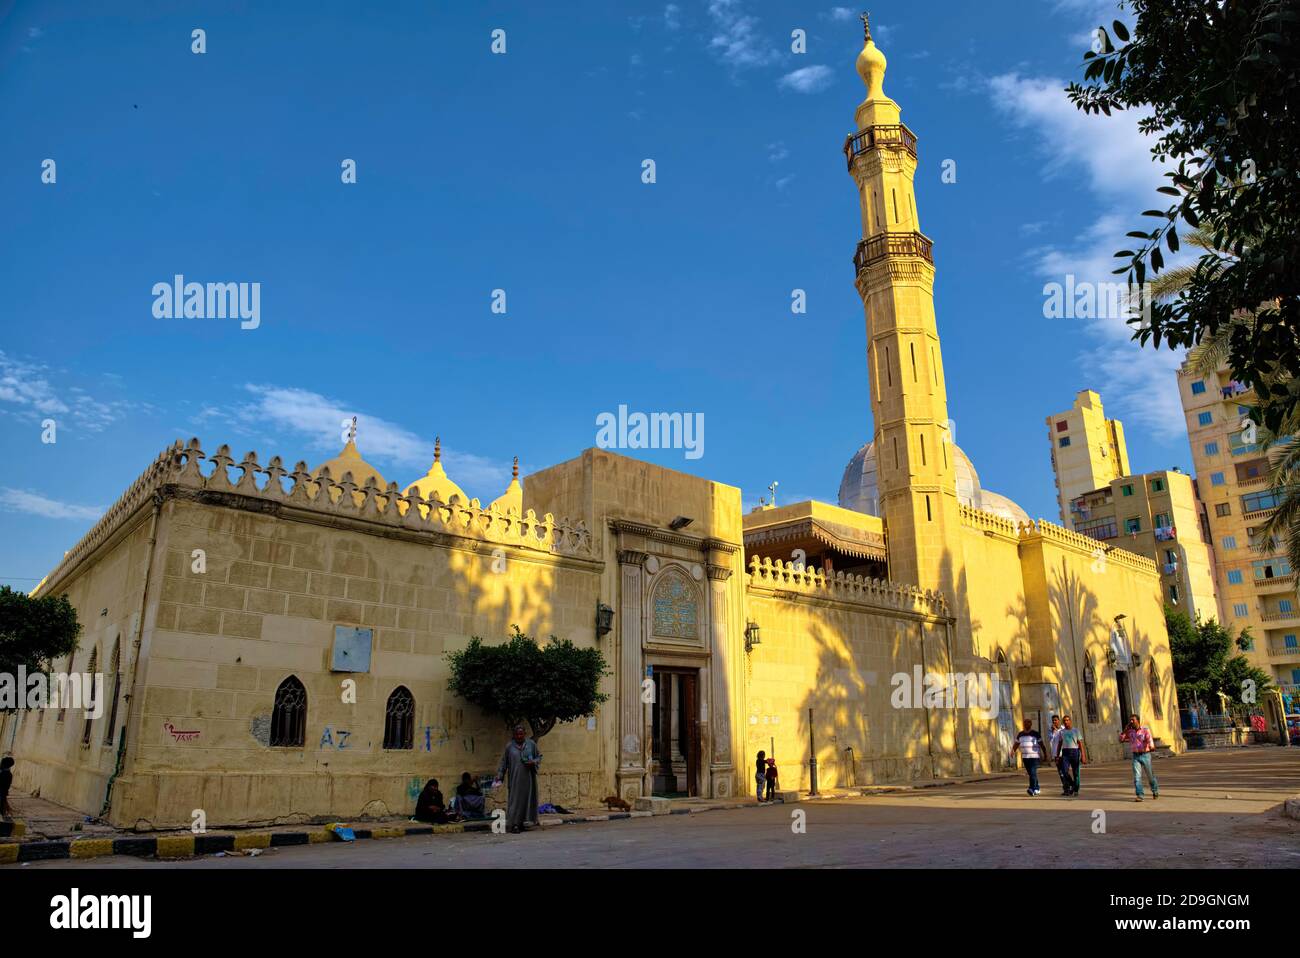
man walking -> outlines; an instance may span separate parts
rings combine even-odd
[[[1133,772],[1136,796],[1135,801],[1139,802],[1143,801],[1142,773],[1145,772],[1151,786],[1153,801],[1159,797],[1159,787],[1151,764],[1151,754],[1154,750],[1154,740],[1149,728],[1141,725],[1139,716],[1135,713],[1129,717],[1128,727],[1120,735],[1120,741],[1129,743],[1131,747]]]
[[[1041,793],[1038,777],[1038,768],[1044,753],[1042,737],[1038,732],[1032,729],[1032,721],[1026,718],[1023,722],[1022,732],[1018,734],[1012,748],[1011,757],[1013,761],[1018,749],[1029,777],[1028,795],[1035,796]]]
[[[1051,717],[1051,727],[1049,731],[1047,747],[1048,753],[1052,757],[1062,784],[1062,796],[1069,795],[1071,790],[1070,781],[1067,777],[1064,764],[1060,756],[1060,738],[1062,730],[1060,717],[1054,714]]]
[[[1077,796],[1079,792],[1081,773],[1081,764],[1086,764],[1086,752],[1081,732],[1073,727],[1071,717],[1067,715],[1063,718],[1064,726],[1055,738],[1057,760],[1061,773],[1062,779],[1066,786],[1066,795]]]

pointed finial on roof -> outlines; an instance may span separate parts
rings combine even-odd
[[[440,436],[435,436],[435,449],[434,462],[440,461],[441,451],[440,440]]]
[[[864,40],[870,40],[871,36],[869,28],[869,12],[864,11],[860,16],[864,29]]]
[[[513,465],[512,478],[517,479],[519,472],[518,463],[519,465],[519,460],[518,456],[514,456]]]
[[[348,438],[350,442],[356,439],[358,418],[354,415],[351,420],[351,424],[349,428]]]

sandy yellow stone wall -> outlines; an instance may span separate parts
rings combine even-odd
[[[55,671],[84,673],[91,668],[104,675],[104,705],[100,717],[91,721],[89,743],[83,742],[87,714],[75,708],[20,711],[0,717],[0,750],[15,755],[15,789],[98,815],[104,801],[107,784],[116,764],[117,745],[126,707],[134,643],[140,621],[141,603],[148,562],[152,509],[147,503],[109,540],[99,546],[92,561],[60,586],[59,592],[68,594],[83,628],[76,653],[53,664]],[[111,671],[116,650],[118,669],[123,675],[114,726],[110,731],[114,685]]]
[[[490,641],[504,639],[513,623],[536,636],[559,635],[590,646],[599,572],[597,565],[521,549],[474,551],[474,543],[404,541],[326,524],[263,517],[254,512],[178,500],[168,504],[164,561],[156,618],[147,634],[142,705],[132,717],[130,761],[113,814],[122,824],[188,822],[192,809],[204,808],[210,824],[409,812],[425,779],[436,776],[447,793],[462,773],[494,770],[507,736],[499,718],[484,715],[448,693],[445,654],[476,634]],[[542,777],[542,799],[568,804],[599,797],[605,772],[598,734],[581,723],[559,727],[542,740],[545,765],[565,772]],[[309,702],[306,739],[303,748],[271,748],[267,743],[275,689],[290,674],[305,684]],[[368,674],[329,671],[336,624],[373,629],[372,662]],[[398,685],[408,688],[416,702],[415,749],[382,749],[386,701]],[[206,571],[194,572],[194,549],[206,553]],[[355,680],[355,703],[345,701],[344,679]]]
[[[895,700],[894,675],[912,677],[914,671],[948,673],[952,668],[950,620],[942,603],[916,588],[854,577],[827,577],[771,561],[752,565],[746,584],[746,615],[761,626],[762,642],[747,654],[746,770],[750,795],[756,751],[775,752],[784,788],[809,787],[809,708],[818,762],[818,788],[931,779],[970,772],[973,757],[961,748],[958,728],[972,721],[966,710],[942,707],[926,708],[923,700]]]
[[[1059,683],[1062,706],[1084,730],[1090,756],[1097,761],[1122,758],[1125,750],[1117,741],[1121,723],[1116,666],[1107,660],[1117,616],[1121,615],[1129,649],[1140,656],[1138,667],[1128,669],[1131,708],[1137,711],[1156,737],[1178,752],[1184,748],[1179,730],[1169,645],[1156,567],[1150,559],[1113,549],[1101,563],[1094,555],[1095,541],[1042,521],[1025,528],[1020,547],[1027,604],[1032,666],[1022,672],[1021,681],[1036,677],[1040,665],[1042,679]],[[1083,677],[1088,662],[1094,674],[1098,722],[1088,722]],[[1153,693],[1150,676],[1153,666],[1159,690]]]

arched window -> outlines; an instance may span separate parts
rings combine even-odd
[[[307,706],[307,696],[305,688],[296,677],[291,675],[281,682],[275,693],[269,744],[273,746],[290,747],[300,747],[304,746]]]
[[[388,696],[385,718],[383,749],[413,749],[413,744],[415,703],[411,692],[403,686],[399,686]]]
[[[1161,690],[1158,672],[1154,661],[1150,661],[1148,669],[1148,683],[1155,717],[1159,720],[1163,720],[1163,711],[1161,701]]]
[[[1083,679],[1087,720],[1091,725],[1099,722],[1095,689],[1095,676],[1091,656],[1086,657]]]
[[[49,677],[49,695],[53,698],[56,694],[59,707],[57,721],[61,723],[65,721],[67,708],[68,690],[68,681],[59,681],[56,674],[52,673]],[[72,672],[74,665],[74,654],[70,653],[67,658],[63,674],[66,678]]]
[[[112,745],[116,729],[116,717],[121,683],[120,638],[115,642],[106,683],[110,690],[111,699],[108,704],[109,711],[103,740],[105,745]]]
[[[87,716],[84,725],[82,739],[82,745],[90,745],[92,720],[90,716],[95,707],[93,699],[95,684],[95,677],[98,661],[98,651],[96,647],[92,651],[85,676],[89,680],[81,689],[81,704]]]

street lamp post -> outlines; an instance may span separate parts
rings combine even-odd
[[[810,795],[814,796],[818,794],[817,778],[817,764],[813,723],[813,708],[808,708],[809,724],[810,756],[809,766],[810,772]]]

